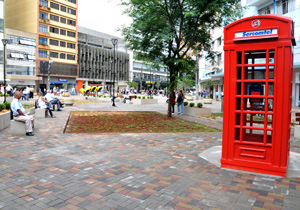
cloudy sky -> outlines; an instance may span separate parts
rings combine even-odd
[[[124,8],[120,5],[120,0],[78,0],[78,22],[79,26],[81,26],[98,31],[109,34],[121,37],[121,33],[116,30],[123,25],[127,25],[130,23],[130,19],[128,16],[122,15]]]

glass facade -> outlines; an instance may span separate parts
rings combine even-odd
[[[35,67],[18,66],[14,65],[7,65],[7,74],[10,75],[19,75],[34,76],[35,74]]]

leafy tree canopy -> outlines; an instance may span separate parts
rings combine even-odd
[[[188,72],[193,69],[195,64],[188,52],[195,50],[200,51],[205,48],[211,56],[212,53],[209,46],[210,42],[210,29],[221,26],[225,20],[229,23],[238,17],[242,9],[240,5],[238,4],[239,0],[151,0],[121,0],[126,7],[125,13],[132,17],[133,22],[129,27],[123,28],[123,34],[128,44],[129,48],[135,51],[137,59],[159,63],[168,67],[170,80],[170,93],[172,93],[176,85],[179,73]],[[167,116],[171,116],[171,99]]]

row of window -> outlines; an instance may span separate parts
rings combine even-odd
[[[32,48],[36,48],[34,47],[36,46],[35,39],[32,39],[24,37],[17,36],[11,35],[7,35],[6,38],[9,39],[9,44],[13,44],[17,45],[20,44],[26,47]]]
[[[63,47],[66,47],[67,45],[67,48],[75,49],[75,47],[76,45],[72,43],[67,43],[63,41],[53,40],[55,39],[49,39],[49,44],[52,45]],[[39,37],[39,43],[42,44],[48,45],[48,39],[43,37]]]
[[[52,58],[56,58],[65,59],[67,58],[69,60],[75,60],[75,55],[62,53],[52,52],[50,54],[51,59]],[[47,58],[47,51],[41,50],[39,50],[39,57],[42,58]]]
[[[66,8],[65,6],[57,4],[53,2],[50,2],[50,7],[54,9],[60,10],[64,12],[66,12],[70,14],[76,15],[76,10],[70,8]]]
[[[36,59],[34,53],[26,53],[17,51],[13,51],[9,50],[7,52],[7,58],[11,60],[16,60],[29,61],[34,62]]]
[[[65,19],[67,18],[60,17],[56,15],[50,14],[50,20],[57,21],[55,22],[60,22],[66,24],[74,26],[76,26],[76,21],[69,19]],[[48,20],[48,13],[47,13],[40,11],[39,14],[39,18],[44,20]]]
[[[52,20],[58,22],[59,22],[59,18],[60,20],[60,22],[63,23],[74,26],[76,26],[76,21],[68,19],[62,17],[58,18],[60,17],[55,15],[50,14],[50,20]]]
[[[71,31],[68,31],[64,29],[60,29],[55,27],[50,26],[49,28],[49,32],[58,34],[62,35],[66,35],[70,37],[76,37],[76,33]],[[39,32],[48,33],[48,27],[47,25],[39,24]]]

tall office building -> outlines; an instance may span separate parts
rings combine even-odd
[[[36,74],[40,79],[37,80],[35,85],[37,89],[46,87],[48,83],[49,58],[54,61],[51,66],[50,83],[51,87],[56,86],[67,89],[75,86],[78,74],[77,53],[77,12],[78,4],[77,0],[5,0],[5,27],[8,28],[36,34]]]

